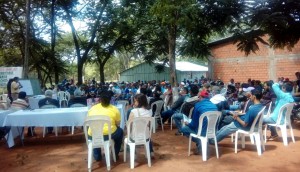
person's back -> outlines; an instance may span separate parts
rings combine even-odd
[[[26,92],[21,91],[18,96],[18,99],[13,101],[11,105],[11,108],[14,109],[25,109],[29,107],[29,105],[26,99]]]
[[[53,94],[52,90],[46,90],[45,93],[46,98],[45,96],[45,98],[40,100],[38,103],[39,107],[41,107],[45,105],[53,105],[57,107],[59,107],[59,101],[55,99],[52,98],[52,94]]]
[[[77,104],[77,103],[87,106],[87,102],[86,97],[82,97],[81,94],[81,93],[80,89],[76,89],[74,92],[74,98],[70,99],[68,103],[68,105],[69,107],[73,105],[73,104]]]
[[[288,103],[294,102],[294,101],[293,97],[291,93],[292,91],[292,87],[290,83],[285,83],[282,85],[282,89],[285,89],[285,91],[282,91],[278,83],[274,83],[272,86],[273,90],[277,97],[275,105],[275,108],[272,114],[271,113],[271,118],[275,121],[277,121],[278,116],[280,108],[285,104]]]
[[[202,100],[195,104],[195,107],[193,112],[192,121],[187,125],[192,129],[197,130],[199,125],[199,117],[204,113],[210,111],[216,111],[218,110],[216,105],[211,102],[208,97],[208,95],[207,93],[207,97],[203,97],[203,94],[202,96]],[[201,135],[205,135],[203,134],[206,133],[207,123],[207,122],[208,121],[204,120],[202,128],[203,129]]]

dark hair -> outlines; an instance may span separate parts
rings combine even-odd
[[[185,87],[180,88],[187,93],[188,93],[188,89],[189,88]]]
[[[192,95],[190,96],[194,96],[198,95],[199,91],[199,89],[197,85],[191,85],[190,88],[190,92]]]
[[[27,95],[26,96],[26,92],[22,91],[20,93],[19,91],[18,98],[21,99],[25,99]]]
[[[139,108],[143,107],[147,109],[148,109],[148,103],[146,95],[142,94],[138,94],[134,96],[134,99],[137,100],[138,104],[137,108]]]
[[[144,94],[145,96],[147,93],[147,89],[143,87],[140,88],[140,93]]]
[[[272,87],[273,83],[272,81],[266,81],[265,84],[270,87]]]
[[[260,90],[256,89],[252,90],[251,89],[251,94],[255,96],[256,98],[256,99],[260,100],[262,97],[262,92]]]
[[[293,86],[291,82],[285,82],[284,84],[283,82],[282,88],[285,88],[287,92],[292,92],[293,90]]]
[[[112,95],[110,91],[102,91],[100,94],[101,104],[103,107],[107,107],[110,103],[110,102]]]

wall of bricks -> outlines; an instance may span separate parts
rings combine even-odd
[[[251,53],[248,57],[245,53],[237,50],[237,46],[231,42],[227,42],[213,46],[211,48],[212,55],[211,60],[211,68],[213,80],[219,77],[227,84],[232,77],[236,82],[247,82],[248,78],[259,80],[263,82],[271,79],[277,82],[277,78],[280,77],[288,78],[291,80],[296,80],[295,72],[300,71],[300,42],[291,50],[285,49],[273,49],[268,46],[262,44],[258,44],[260,50],[255,53]]]

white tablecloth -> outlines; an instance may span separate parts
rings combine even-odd
[[[39,126],[43,127],[54,126],[83,126],[84,121],[87,114],[88,108],[86,107],[78,107],[74,108],[68,108],[46,109],[23,110],[21,110],[7,115],[4,126]]]
[[[19,127],[11,127],[10,131],[8,133],[5,137],[7,141],[8,146],[9,148],[13,146],[14,146],[14,138],[15,138],[20,135],[19,134],[18,130],[22,131],[20,130],[23,128]],[[0,110],[0,126],[5,126],[4,123],[5,119],[9,113],[15,112],[12,110]]]
[[[0,126],[4,126],[4,121],[7,115],[13,111],[11,110],[0,110]]]

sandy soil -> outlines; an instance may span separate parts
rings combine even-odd
[[[290,138],[288,147],[283,145],[281,137],[276,141],[267,142],[265,151],[262,156],[258,156],[255,145],[251,145],[249,139],[246,140],[246,145],[245,149],[241,149],[241,145],[239,145],[239,149],[237,154],[234,153],[234,146],[229,137],[219,143],[219,149],[220,159],[216,158],[214,147],[210,145],[210,155],[207,162],[202,162],[202,155],[195,155],[187,156],[188,140],[185,136],[174,136],[176,129],[170,130],[170,126],[165,126],[165,131],[158,130],[153,136],[155,155],[155,159],[152,160],[152,168],[148,167],[146,159],[144,155],[144,148],[138,148],[137,158],[134,171],[170,171],[175,172],[183,171],[188,172],[199,171],[203,172],[210,171],[256,171],[260,170],[269,171],[298,171],[300,167],[300,122],[294,123],[294,131],[296,143],[292,143]],[[3,139],[0,143],[0,152],[1,156],[0,163],[0,172],[18,172],[22,171],[31,172],[38,172],[42,171],[53,172],[68,172],[87,171],[87,148],[83,134],[81,130],[77,129],[74,135],[69,134],[65,132],[56,137],[53,135],[47,135],[46,138],[42,138],[41,130],[37,130],[38,137],[25,137],[25,144],[23,147],[18,139],[16,139],[17,144],[14,148],[9,149]],[[121,152],[119,160],[115,163],[112,162],[112,167],[111,171],[130,171],[129,158],[129,152],[127,155],[127,162],[123,163],[123,152]],[[93,162],[92,171],[106,171],[105,159],[100,162]],[[195,144],[193,144],[192,151],[195,151]]]

